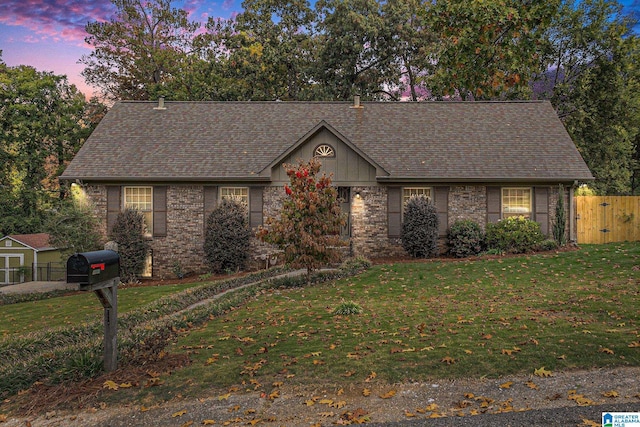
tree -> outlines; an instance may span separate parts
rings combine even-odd
[[[247,207],[233,201],[225,200],[213,210],[206,221],[206,227],[204,247],[205,256],[214,272],[219,273],[237,270],[243,268],[248,258],[251,233],[248,225],[247,214]]]
[[[639,87],[638,60],[640,56],[640,47],[638,39],[632,32],[633,21],[623,15],[620,3],[610,0],[587,0],[577,3],[572,0],[565,0],[546,36],[548,41],[542,61],[546,70],[536,88],[536,97],[551,100],[567,129],[596,179],[592,187],[600,194],[623,194],[631,192],[631,179],[634,168],[634,153],[640,125],[640,100],[637,95]]]
[[[340,237],[340,229],[347,222],[341,211],[336,189],[331,186],[331,178],[323,174],[319,176],[321,164],[315,157],[307,163],[301,161],[296,165],[283,164],[291,183],[284,187],[286,195],[278,218],[267,218],[265,228],[261,227],[256,235],[260,240],[275,245],[284,251],[285,260],[293,266],[307,269],[307,283],[309,283],[311,272],[321,266],[338,260],[340,256],[338,247],[345,245]]]
[[[246,0],[241,4],[244,10],[234,20],[226,21],[210,18],[207,26],[210,40],[216,47],[223,46],[226,51],[226,71],[224,75],[230,77],[225,81],[236,91],[238,98],[250,100],[299,100],[309,96],[308,89],[311,84],[310,72],[311,62],[310,56],[312,24],[314,20],[314,14],[307,0]]]
[[[370,100],[381,92],[390,72],[391,58],[388,51],[384,51],[386,41],[384,37],[387,33],[378,0],[320,0],[316,3],[319,19],[317,24],[320,49],[317,62],[316,79],[322,83],[322,97],[326,99],[343,100],[350,99],[355,92]]]
[[[560,184],[558,190],[558,198],[555,210],[555,217],[552,228],[554,239],[557,242],[559,246],[563,246],[567,243],[566,234],[566,212],[564,202],[565,191],[563,186],[564,185]]]
[[[150,251],[150,245],[148,240],[144,236],[144,216],[139,211],[132,209],[127,209],[119,213],[109,234],[109,239],[118,243],[118,252],[120,256],[120,275],[123,283],[129,283],[137,281],[137,278],[143,273],[147,257]]]
[[[64,190],[60,188],[57,178],[88,136],[100,119],[100,104],[95,102],[88,103],[75,86],[68,83],[66,76],[59,76],[49,72],[40,72],[29,66],[8,67],[0,60],[0,167],[0,196],[3,201],[0,205],[0,234],[40,232],[54,200],[64,196]]]
[[[77,252],[84,252],[98,250],[102,247],[103,240],[102,235],[99,230],[99,222],[93,210],[93,206],[89,200],[76,193],[75,197],[68,198],[60,201],[59,206],[49,219],[46,225],[46,229],[50,236],[50,242],[54,247],[59,248],[65,258]]]
[[[116,17],[107,22],[89,22],[85,29],[89,35],[84,41],[95,49],[91,54],[82,56],[80,60],[86,67],[82,73],[87,83],[98,88],[107,99],[115,100],[122,99],[145,100],[151,99],[155,96],[169,94],[175,99],[189,94],[192,89],[186,77],[191,77],[194,69],[201,65],[193,49],[193,42],[200,23],[188,21],[188,15],[186,10],[171,8],[171,0],[111,0],[117,9]]]
[[[463,99],[500,99],[529,97],[529,78],[539,71],[539,53],[545,30],[557,11],[559,1],[533,0],[523,1],[517,0],[495,1],[437,0],[426,11],[432,29],[436,34],[441,48],[432,60],[435,64],[436,70],[429,80],[429,86],[439,97],[458,96]]]

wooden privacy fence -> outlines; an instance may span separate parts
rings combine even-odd
[[[640,241],[640,196],[576,196],[577,232],[577,242],[583,244],[596,244],[627,241]]]

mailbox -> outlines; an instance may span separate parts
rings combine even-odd
[[[91,252],[77,253],[69,257],[67,261],[67,283],[78,283],[81,285],[91,285],[115,278],[119,276],[119,256],[117,252],[110,250],[100,250]]]

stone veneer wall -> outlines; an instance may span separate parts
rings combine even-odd
[[[179,263],[184,273],[195,272],[199,273],[206,270],[206,266],[204,254],[204,227],[203,186],[197,185],[172,185],[167,187],[167,237],[154,237],[151,242],[153,253],[153,275],[157,277],[171,277],[174,264]]]
[[[383,186],[369,186],[365,187],[351,187],[351,242],[353,255],[360,255],[369,258],[404,256],[406,253],[401,245],[400,239],[388,238],[387,197],[387,188]],[[356,193],[360,193],[360,198],[356,197]]]
[[[487,219],[487,199],[486,186],[451,186],[449,190],[448,211],[448,220],[447,228],[454,224],[458,220],[471,220],[480,225],[483,230],[486,225]]]
[[[198,272],[207,271],[203,248],[204,236],[203,187],[198,185],[172,185],[167,187],[167,237],[154,237],[150,243],[154,252],[153,265],[153,274],[157,277],[171,277],[174,263],[180,263],[184,272]],[[389,238],[387,224],[387,188],[383,186],[363,186],[351,188],[351,245],[352,255],[360,255],[371,258],[406,256],[399,238]],[[451,186],[448,197],[448,227],[459,219],[471,219],[484,228],[486,224],[486,187],[481,185]],[[85,193],[93,201],[97,215],[100,220],[101,231],[106,237],[106,187],[102,185],[90,185],[85,187]],[[277,216],[281,207],[284,193],[283,187],[264,187],[263,198],[263,211],[264,219]],[[261,268],[266,265],[266,256],[274,255],[274,248],[252,238],[250,267]],[[558,193],[558,186],[550,186],[549,197],[549,229],[551,233]],[[565,196],[565,205],[568,209],[569,198],[567,189]],[[440,245],[445,250],[444,241]],[[360,198],[355,197],[360,192]],[[569,226],[567,218],[567,231]]]

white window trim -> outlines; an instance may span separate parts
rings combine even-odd
[[[531,219],[533,214],[533,191],[532,187],[502,187],[501,192],[500,206],[501,208],[501,218],[515,217],[520,216]],[[529,210],[520,212],[505,212],[505,192],[510,190],[529,190]]]
[[[150,210],[138,210],[142,213],[149,212],[151,213],[148,223],[147,224],[145,220],[146,230],[144,234],[145,237],[151,237],[153,233],[153,186],[144,186],[138,185],[136,186],[124,186],[122,193],[122,199],[123,209],[127,209],[127,189],[142,189],[149,190],[151,195],[150,204]]]
[[[242,201],[240,202],[245,203],[246,203],[247,209],[249,205],[249,187],[235,186],[222,186],[220,188],[218,200],[220,202],[221,202],[229,197],[222,194],[224,189],[225,190],[245,190],[246,192],[246,202]],[[237,201],[236,196],[232,198]]]
[[[406,199],[405,192],[405,191],[410,190],[408,191],[415,190],[419,190],[423,191],[428,190],[430,194],[426,197],[430,200],[433,201],[433,187],[429,186],[415,186],[413,187],[403,187],[402,190],[402,203],[403,209],[406,204],[411,198],[423,195],[425,194],[419,194],[411,195],[407,198]]]

